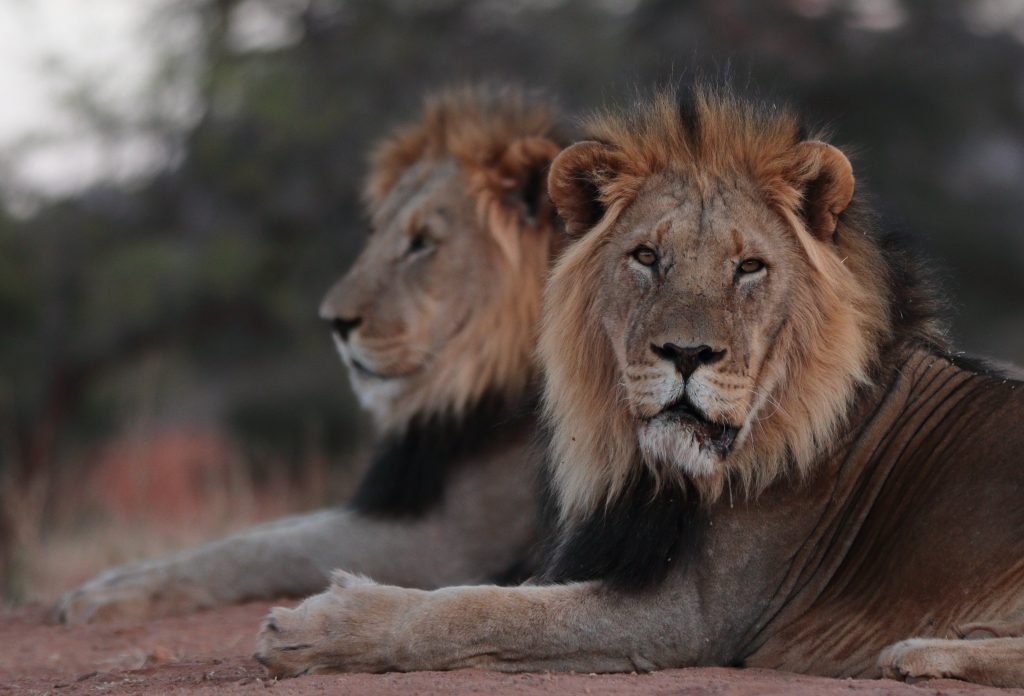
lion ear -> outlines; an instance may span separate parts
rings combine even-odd
[[[854,194],[855,182],[852,166],[849,160],[838,148],[820,141],[805,141],[797,145],[796,183],[803,196],[802,213],[810,232],[820,241],[834,239],[838,223],[838,217],[848,206]]]
[[[548,179],[549,194],[565,224],[567,233],[572,237],[582,236],[599,222],[606,212],[602,196],[602,186],[610,181],[621,168],[621,157],[619,153],[607,145],[593,141],[583,141],[563,150],[552,163]]]
[[[561,150],[561,145],[546,137],[530,136],[513,141],[505,150],[499,158],[495,166],[502,204],[507,208],[518,211],[526,224],[530,226],[541,226],[554,218],[554,211],[548,196],[545,183],[547,173],[552,161]]]

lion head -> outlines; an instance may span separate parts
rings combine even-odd
[[[683,109],[673,94],[665,92],[632,110],[599,114],[586,125],[591,139],[566,149],[552,164],[548,189],[574,241],[556,265],[547,289],[540,352],[546,371],[545,410],[553,425],[553,475],[564,515],[584,514],[623,490],[638,467],[647,467],[659,481],[674,478],[712,502],[731,481],[755,493],[789,469],[805,473],[821,455],[835,445],[856,392],[873,381],[881,348],[893,341],[892,266],[854,205],[855,179],[850,162],[840,149],[805,133],[792,111],[745,101],[727,91],[699,87]]]
[[[514,395],[524,391],[531,379],[542,283],[549,266],[556,217],[545,190],[547,168],[562,146],[553,107],[512,88],[475,87],[445,91],[426,99],[421,121],[398,131],[376,148],[365,193],[371,231],[365,247],[349,272],[326,294],[319,313],[332,324],[335,343],[348,369],[353,389],[384,431],[400,429],[414,416],[442,412],[455,415],[489,394]]]

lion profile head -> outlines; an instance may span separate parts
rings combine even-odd
[[[564,144],[552,105],[512,87],[476,86],[442,91],[426,98],[421,120],[395,132],[375,149],[364,197],[372,228],[364,250],[348,273],[328,292],[321,306],[321,316],[332,323],[335,342],[348,368],[353,389],[384,432],[400,431],[413,417],[441,412],[456,416],[486,396],[514,397],[526,390],[533,377],[532,362],[543,280],[548,270],[556,218],[545,187],[547,167]]]
[[[790,469],[805,474],[820,455],[835,446],[856,393],[876,380],[880,355],[899,327],[940,342],[942,333],[929,317],[908,330],[909,317],[893,318],[894,267],[857,208],[853,170],[842,150],[806,133],[789,109],[743,100],[724,88],[698,87],[683,108],[674,93],[666,91],[630,110],[597,114],[586,125],[590,140],[568,148],[552,164],[548,189],[574,240],[555,267],[547,289],[540,352],[546,370],[545,411],[553,426],[552,473],[564,517],[583,515],[618,495],[641,466],[660,480],[677,479],[713,502],[730,482],[756,493]]]

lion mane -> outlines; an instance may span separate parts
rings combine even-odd
[[[555,209],[547,194],[546,173],[551,161],[568,142],[556,107],[550,99],[515,86],[483,83],[449,88],[427,95],[419,119],[395,130],[372,150],[363,201],[372,217],[390,192],[416,164],[454,160],[474,204],[481,231],[494,242],[490,259],[465,259],[465,263],[485,263],[494,269],[489,279],[500,289],[495,300],[474,309],[465,327],[440,352],[426,380],[412,393],[376,416],[383,438],[377,445],[374,463],[355,495],[354,505],[364,512],[422,513],[444,495],[445,473],[470,455],[500,449],[508,439],[517,437],[535,413],[539,384],[535,354],[544,279],[563,236]],[[447,288],[445,292],[472,292],[472,288]]]
[[[885,349],[898,338],[916,337],[922,344],[944,348],[946,331],[938,318],[942,306],[918,264],[888,240],[879,239],[857,196],[838,218],[834,239],[839,253],[827,253],[807,229],[814,216],[830,213],[812,209],[813,191],[805,198],[796,182],[806,181],[820,164],[794,146],[808,139],[808,131],[790,109],[740,98],[727,88],[699,85],[683,95],[663,89],[645,104],[597,113],[585,123],[586,137],[609,147],[608,158],[591,166],[592,209],[581,209],[577,198],[560,194],[580,181],[567,181],[554,163],[548,186],[566,221],[587,221],[581,228],[567,222],[569,234],[580,237],[558,260],[547,287],[539,351],[548,374],[543,406],[552,431],[550,474],[562,521],[583,520],[613,503],[642,478],[652,483],[638,486],[652,494],[667,482],[693,491],[708,505],[726,490],[755,495],[787,473],[806,475],[816,460],[836,446],[859,391],[869,387],[884,373]],[[792,331],[774,349],[769,360],[774,390],[761,396],[771,404],[767,414],[752,425],[749,445],[728,460],[725,469],[707,478],[683,481],[679,471],[641,457],[633,424],[622,405],[624,394],[615,360],[592,303],[604,275],[597,250],[607,243],[615,220],[627,208],[646,179],[666,170],[697,178],[742,173],[756,183],[764,199],[791,228],[805,254],[813,280],[814,296],[798,298],[793,308]]]
[[[371,214],[378,209],[387,194],[410,168],[423,161],[454,159],[474,199],[481,226],[491,234],[500,251],[493,279],[501,288],[500,299],[490,307],[477,312],[446,352],[460,359],[439,362],[421,392],[394,408],[381,425],[384,432],[401,432],[413,418],[427,416],[460,417],[469,409],[497,396],[513,402],[529,390],[537,377],[534,357],[540,314],[542,289],[558,239],[556,214],[544,187],[547,165],[568,141],[559,124],[557,111],[550,101],[516,86],[481,84],[444,89],[425,98],[421,117],[414,123],[397,129],[373,149],[364,200]]]

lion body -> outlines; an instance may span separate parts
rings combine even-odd
[[[907,255],[874,233],[853,197],[853,169],[838,148],[807,138],[790,112],[705,90],[690,110],[667,97],[590,125],[595,141],[569,147],[553,163],[549,190],[576,241],[560,258],[547,285],[540,351],[546,371],[545,408],[554,430],[549,468],[559,532],[540,585],[455,587],[425,592],[381,585],[342,572],[331,589],[294,609],[272,611],[259,637],[257,657],[277,675],[319,671],[486,667],[513,671],[548,669],[606,672],[700,665],[744,664],[832,676],[951,676],[1003,685],[1020,685],[1024,593],[1024,384],[952,356],[934,309],[940,304]],[[946,638],[968,625],[1001,627],[985,647]]]
[[[536,516],[535,477],[542,453],[535,447],[537,380],[533,357],[543,281],[558,240],[557,223],[543,184],[549,163],[561,148],[553,107],[514,88],[478,87],[445,91],[427,98],[422,120],[384,139],[375,152],[365,194],[373,231],[354,267],[329,291],[319,310],[331,327],[357,396],[374,418],[379,438],[372,464],[349,506],[283,519],[168,557],[113,569],[66,595],[56,608],[66,622],[153,617],[250,599],[305,595],[327,586],[330,570],[342,566],[412,587],[436,587],[454,583],[521,577],[534,540]]]
[[[958,635],[957,627],[974,622],[994,622],[1024,616],[1024,429],[1024,384],[926,351],[917,351],[898,364],[891,386],[849,441],[805,487],[792,487],[800,500],[790,499],[789,511],[807,505],[803,539],[787,573],[789,588],[771,599],[777,607],[759,638],[741,648],[748,665],[840,676],[875,676],[879,652],[890,644],[913,636],[945,638]]]

